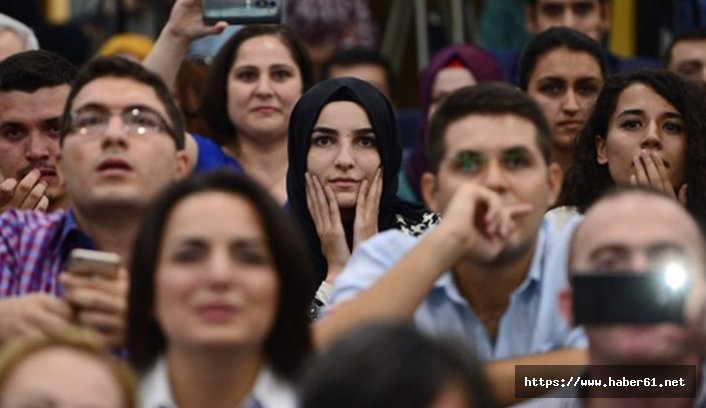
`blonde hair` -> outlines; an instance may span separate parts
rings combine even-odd
[[[127,365],[108,354],[108,349],[103,341],[96,334],[83,329],[72,329],[54,332],[47,335],[37,335],[22,337],[8,343],[0,352],[0,390],[4,387],[16,369],[28,358],[38,352],[54,348],[67,349],[79,352],[98,361],[107,368],[114,380],[118,383],[122,398],[122,408],[136,408],[135,380]]]

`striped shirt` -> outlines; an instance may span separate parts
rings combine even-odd
[[[63,293],[63,288],[58,279],[59,274],[66,268],[70,251],[75,248],[95,248],[93,241],[79,229],[72,211],[59,211],[51,213],[32,211],[8,210],[0,214],[0,298],[18,296],[35,292],[46,292],[60,297]]]

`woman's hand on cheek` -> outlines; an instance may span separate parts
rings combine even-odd
[[[350,251],[347,243],[338,205],[336,199],[335,194],[330,186],[322,186],[317,176],[305,172],[307,206],[314,222],[318,236],[321,242],[321,251],[327,261],[329,273],[333,272],[340,272],[350,257]],[[327,281],[333,278],[333,276],[328,276]]]
[[[381,197],[383,184],[382,179],[382,168],[378,168],[371,181],[363,180],[358,191],[356,206],[353,235],[353,248],[356,248],[360,243],[378,233],[378,217]]]

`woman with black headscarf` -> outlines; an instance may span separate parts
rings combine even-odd
[[[361,242],[380,231],[396,228],[418,235],[437,220],[437,215],[427,212],[420,206],[397,199],[397,177],[401,163],[402,148],[395,122],[394,112],[386,97],[373,86],[364,81],[352,78],[336,78],[321,82],[303,95],[294,108],[290,118],[289,133],[287,187],[290,209],[304,229],[320,281],[324,281],[317,294],[318,306],[325,304],[328,289],[349,258],[352,250]]]

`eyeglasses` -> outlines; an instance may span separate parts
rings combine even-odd
[[[115,114],[119,115],[122,121],[125,134],[138,136],[166,132],[174,137],[174,131],[161,114],[150,108],[142,106],[138,107],[134,106],[130,107],[118,112],[110,110],[103,106],[89,105],[74,111],[71,116],[70,132],[90,136],[96,136],[104,134],[111,117]]]

